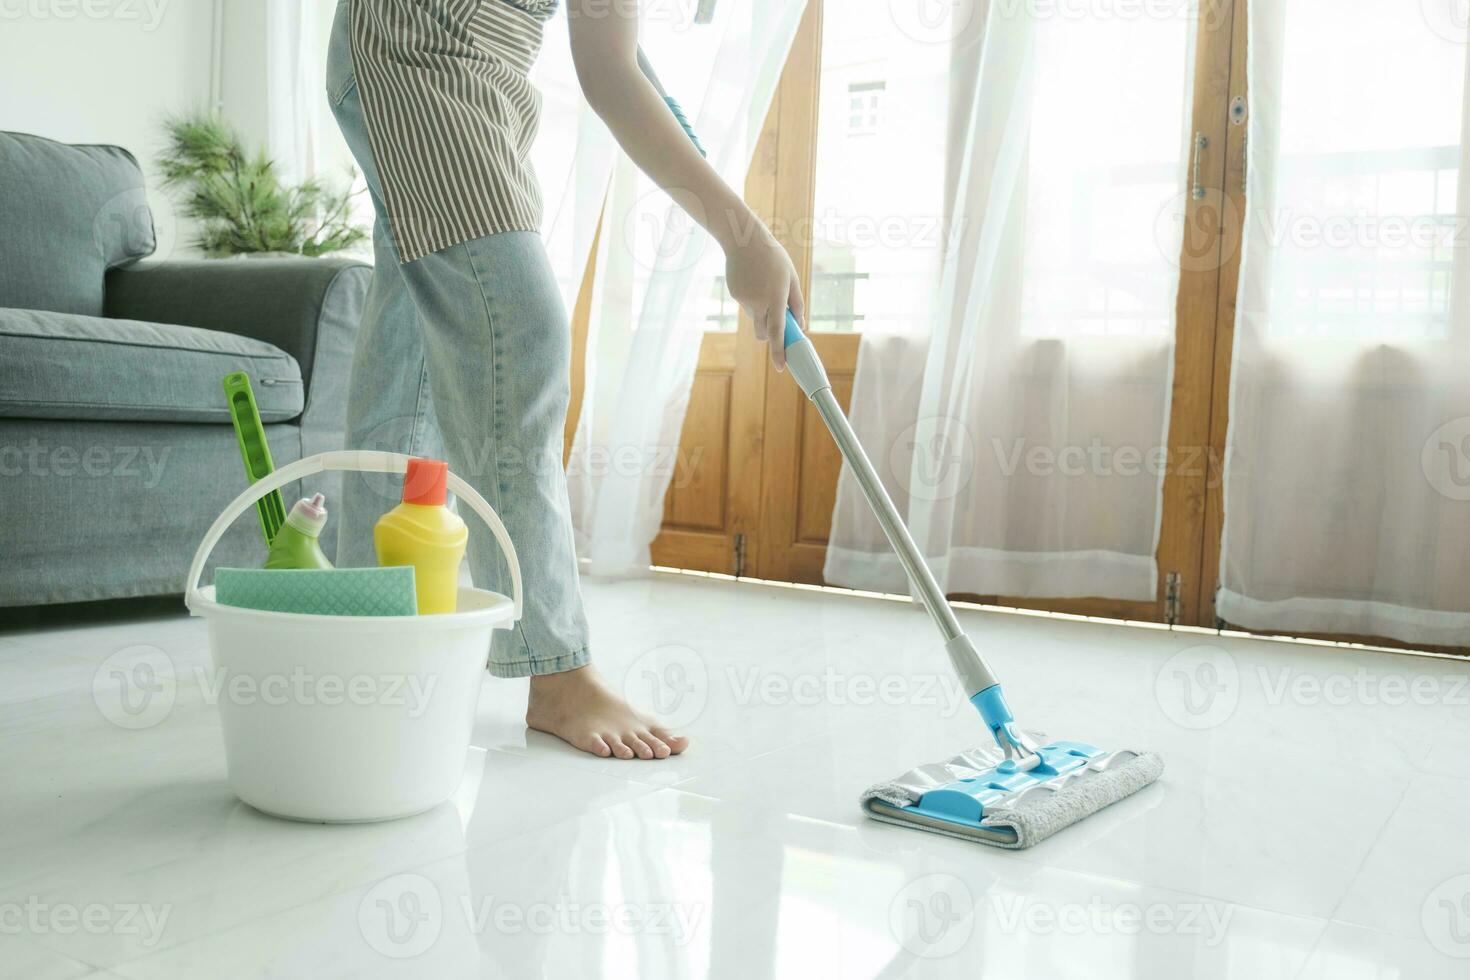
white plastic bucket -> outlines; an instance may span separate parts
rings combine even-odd
[[[315,455],[284,467],[250,487],[226,507],[202,540],[188,575],[185,600],[191,612],[207,621],[214,672],[210,686],[220,709],[230,785],[239,798],[259,810],[286,818],[320,822],[360,822],[392,819],[426,811],[452,796],[462,777],[493,629],[510,629],[522,614],[521,574],[513,545],[498,515],[474,489],[451,472],[447,487],[489,526],[506,557],[512,578],[513,598],[476,588],[461,588],[456,613],[424,616],[351,617],[273,612],[222,605],[215,601],[213,586],[200,589],[199,580],[208,557],[228,527],[266,493],[325,470],[404,474],[410,457],[393,453],[344,451]]]

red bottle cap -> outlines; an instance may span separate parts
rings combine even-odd
[[[424,505],[444,505],[446,501],[447,462],[439,460],[412,458],[408,462],[404,483],[402,499],[404,503]]]

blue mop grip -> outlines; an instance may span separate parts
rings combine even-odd
[[[792,311],[789,308],[786,312],[783,348],[788,348],[804,339],[803,335]]]
[[[820,391],[830,390],[831,385],[814,345],[803,334],[792,312],[788,308],[786,315],[783,343],[786,359],[786,367],[807,397],[815,399]],[[840,407],[835,410],[840,414]]]
[[[665,95],[664,100],[670,111],[701,156],[708,158],[708,153],[694,132],[692,126],[688,120],[679,103],[672,97]]]

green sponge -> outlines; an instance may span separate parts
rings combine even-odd
[[[279,612],[348,616],[409,616],[417,614],[413,566],[334,569],[257,569],[219,568],[214,577],[216,601],[223,605]]]

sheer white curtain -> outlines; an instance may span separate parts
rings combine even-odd
[[[1470,260],[1470,187],[1463,164],[1466,110],[1466,36],[1462,5],[1455,0],[1391,3],[1368,0],[1253,0],[1250,21],[1249,209],[1236,329],[1219,614],[1229,622],[1260,629],[1381,635],[1423,644],[1470,645]]]
[[[544,200],[543,235],[568,311],[574,305],[603,205],[617,150],[610,133],[588,106],[579,86],[571,60],[565,5],[545,26],[542,47],[531,76],[542,98],[539,128],[531,155]]]
[[[269,0],[258,9],[233,7],[235,33],[229,57],[243,56],[243,38],[254,38],[256,30],[264,30],[265,149],[285,184],[292,185],[314,178],[333,190],[350,189],[358,192],[349,204],[352,221],[370,229],[374,215],[363,179],[333,117],[324,84],[327,47],[337,4],[315,0]],[[354,247],[354,257],[371,261],[371,240]],[[255,116],[251,106],[243,107],[246,119]]]
[[[578,550],[594,574],[628,574],[648,571],[650,545],[662,522],[664,496],[677,464],[675,457],[705,322],[703,306],[723,268],[719,248],[607,142],[593,153],[590,143],[577,145],[583,166],[565,186],[576,197],[575,215],[551,233],[554,248],[562,236],[590,241],[596,221],[584,207],[607,193],[587,354],[584,399],[568,466]],[[757,138],[805,5],[787,0],[718,3],[711,24],[693,24],[694,4],[646,4],[640,40],[666,89],[680,102],[709,153],[709,160],[733,187],[742,188]],[[595,172],[600,161],[613,169],[613,181]],[[542,183],[550,190],[558,185],[542,171]]]
[[[268,0],[265,8],[266,54],[266,149],[286,183],[299,183],[339,164],[342,154],[336,151],[340,140],[325,97],[323,79],[332,4],[313,3],[308,0]]]
[[[911,129],[919,119],[944,139],[938,151],[948,164],[934,201],[949,226],[929,268],[914,267],[907,282],[911,312],[867,321],[853,395],[853,421],[946,590],[1020,596],[1153,598],[1173,342],[1187,157],[1195,4],[1103,5],[1085,17],[1044,5],[995,2],[987,6],[953,5],[949,30],[930,22],[891,39],[885,58],[941,72],[941,85],[890,84],[886,116],[905,124],[881,129],[866,152],[901,159],[917,153]],[[849,474],[843,472],[824,573],[834,583],[889,592],[908,586]],[[827,30],[847,7],[829,8]]]

